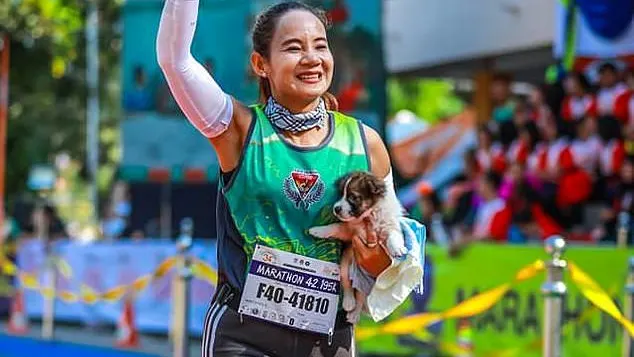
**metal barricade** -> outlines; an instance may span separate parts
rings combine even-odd
[[[174,291],[175,295],[173,301],[175,305],[174,312],[173,351],[173,357],[189,357],[189,318],[191,281],[192,277],[190,249],[192,244],[193,226],[193,222],[191,218],[186,218],[181,221],[180,232],[180,237],[177,243],[178,251],[178,263],[177,267],[178,277],[177,287]]]
[[[543,341],[543,357],[560,357],[562,348],[561,339],[563,316],[563,304],[567,289],[563,279],[563,273],[568,263],[561,258],[566,246],[565,240],[560,236],[554,236],[547,239],[545,243],[545,250],[552,257],[546,262],[547,278],[541,289],[544,299],[544,318]]]

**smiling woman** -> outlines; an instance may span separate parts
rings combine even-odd
[[[263,103],[274,94],[279,101],[293,103],[293,107],[287,107],[291,111],[299,113],[314,109],[316,99],[322,96],[326,97],[326,108],[337,111],[337,102],[327,91],[332,81],[334,65],[333,57],[328,45],[326,34],[328,22],[324,13],[312,8],[304,6],[298,7],[288,2],[286,6],[278,5],[275,12],[265,13],[257,19],[253,33],[253,43],[254,51],[251,57],[252,66],[260,78],[260,99]],[[272,28],[280,14],[288,11],[293,11],[295,16],[284,16],[279,18],[276,29]],[[307,49],[310,50],[308,56],[304,55]],[[296,98],[304,97],[303,101]]]
[[[393,190],[389,157],[385,146],[376,132],[360,122],[337,111],[337,101],[327,92],[332,83],[334,63],[327,36],[328,21],[322,11],[299,2],[287,1],[269,7],[258,16],[253,27],[251,66],[260,81],[260,104],[247,106],[226,94],[190,52],[197,20],[198,0],[166,0],[157,39],[158,60],[174,97],[191,123],[210,140],[217,154],[221,169],[217,211],[219,288],[206,315],[202,345],[203,356],[353,356],[352,329],[339,302],[339,293],[311,285],[301,285],[299,281],[328,281],[338,276],[342,243],[310,236],[308,228],[334,222],[333,205],[338,198],[335,181],[353,171],[370,171],[386,181],[389,190]],[[357,236],[353,241],[357,263],[374,277],[380,274],[392,261],[380,245],[367,247]],[[265,275],[264,271],[275,271],[281,274]],[[303,277],[289,280],[284,276]]]

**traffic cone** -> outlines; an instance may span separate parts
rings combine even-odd
[[[29,322],[24,306],[24,297],[21,289],[17,289],[12,300],[10,314],[10,318],[6,329],[8,333],[16,335],[22,335],[27,333],[29,329]]]
[[[134,308],[132,299],[129,297],[125,299],[122,313],[117,326],[117,332],[116,347],[123,348],[134,348],[139,347],[139,334],[134,323]]]

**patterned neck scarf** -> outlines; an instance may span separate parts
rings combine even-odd
[[[294,114],[277,102],[273,97],[269,97],[266,105],[264,111],[267,116],[273,125],[280,130],[296,133],[312,129],[316,127],[323,128],[325,125],[328,114],[326,110],[324,99],[320,99],[318,106],[314,110],[304,113]]]

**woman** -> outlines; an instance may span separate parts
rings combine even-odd
[[[281,299],[284,286],[273,280],[267,280],[253,272],[261,260],[290,259],[292,264],[328,265],[339,262],[341,249],[337,241],[316,239],[307,234],[308,228],[334,220],[331,207],[339,195],[334,184],[338,178],[354,170],[369,170],[385,180],[394,195],[388,152],[377,133],[356,120],[338,113],[336,100],[327,91],[331,84],[334,68],[326,34],[327,20],[322,12],[299,2],[285,2],[268,8],[257,18],[253,31],[254,50],[250,58],[252,67],[260,81],[260,104],[248,107],[223,92],[210,75],[191,55],[190,48],[197,20],[199,0],[166,0],[157,37],[158,60],[175,99],[191,123],[210,140],[217,154],[221,171],[221,186],[217,207],[219,279],[217,292],[205,320],[203,340],[203,356],[352,356],[352,326],[346,322],[339,303],[336,309],[325,309],[330,320],[313,321],[314,314],[305,313],[299,322],[289,318],[297,309],[286,315],[271,315],[280,305],[270,306]],[[379,245],[362,242],[358,237],[353,240],[357,262],[374,278],[390,265],[391,260]],[[326,295],[317,295],[322,307]],[[273,252],[264,257],[262,251]]]

